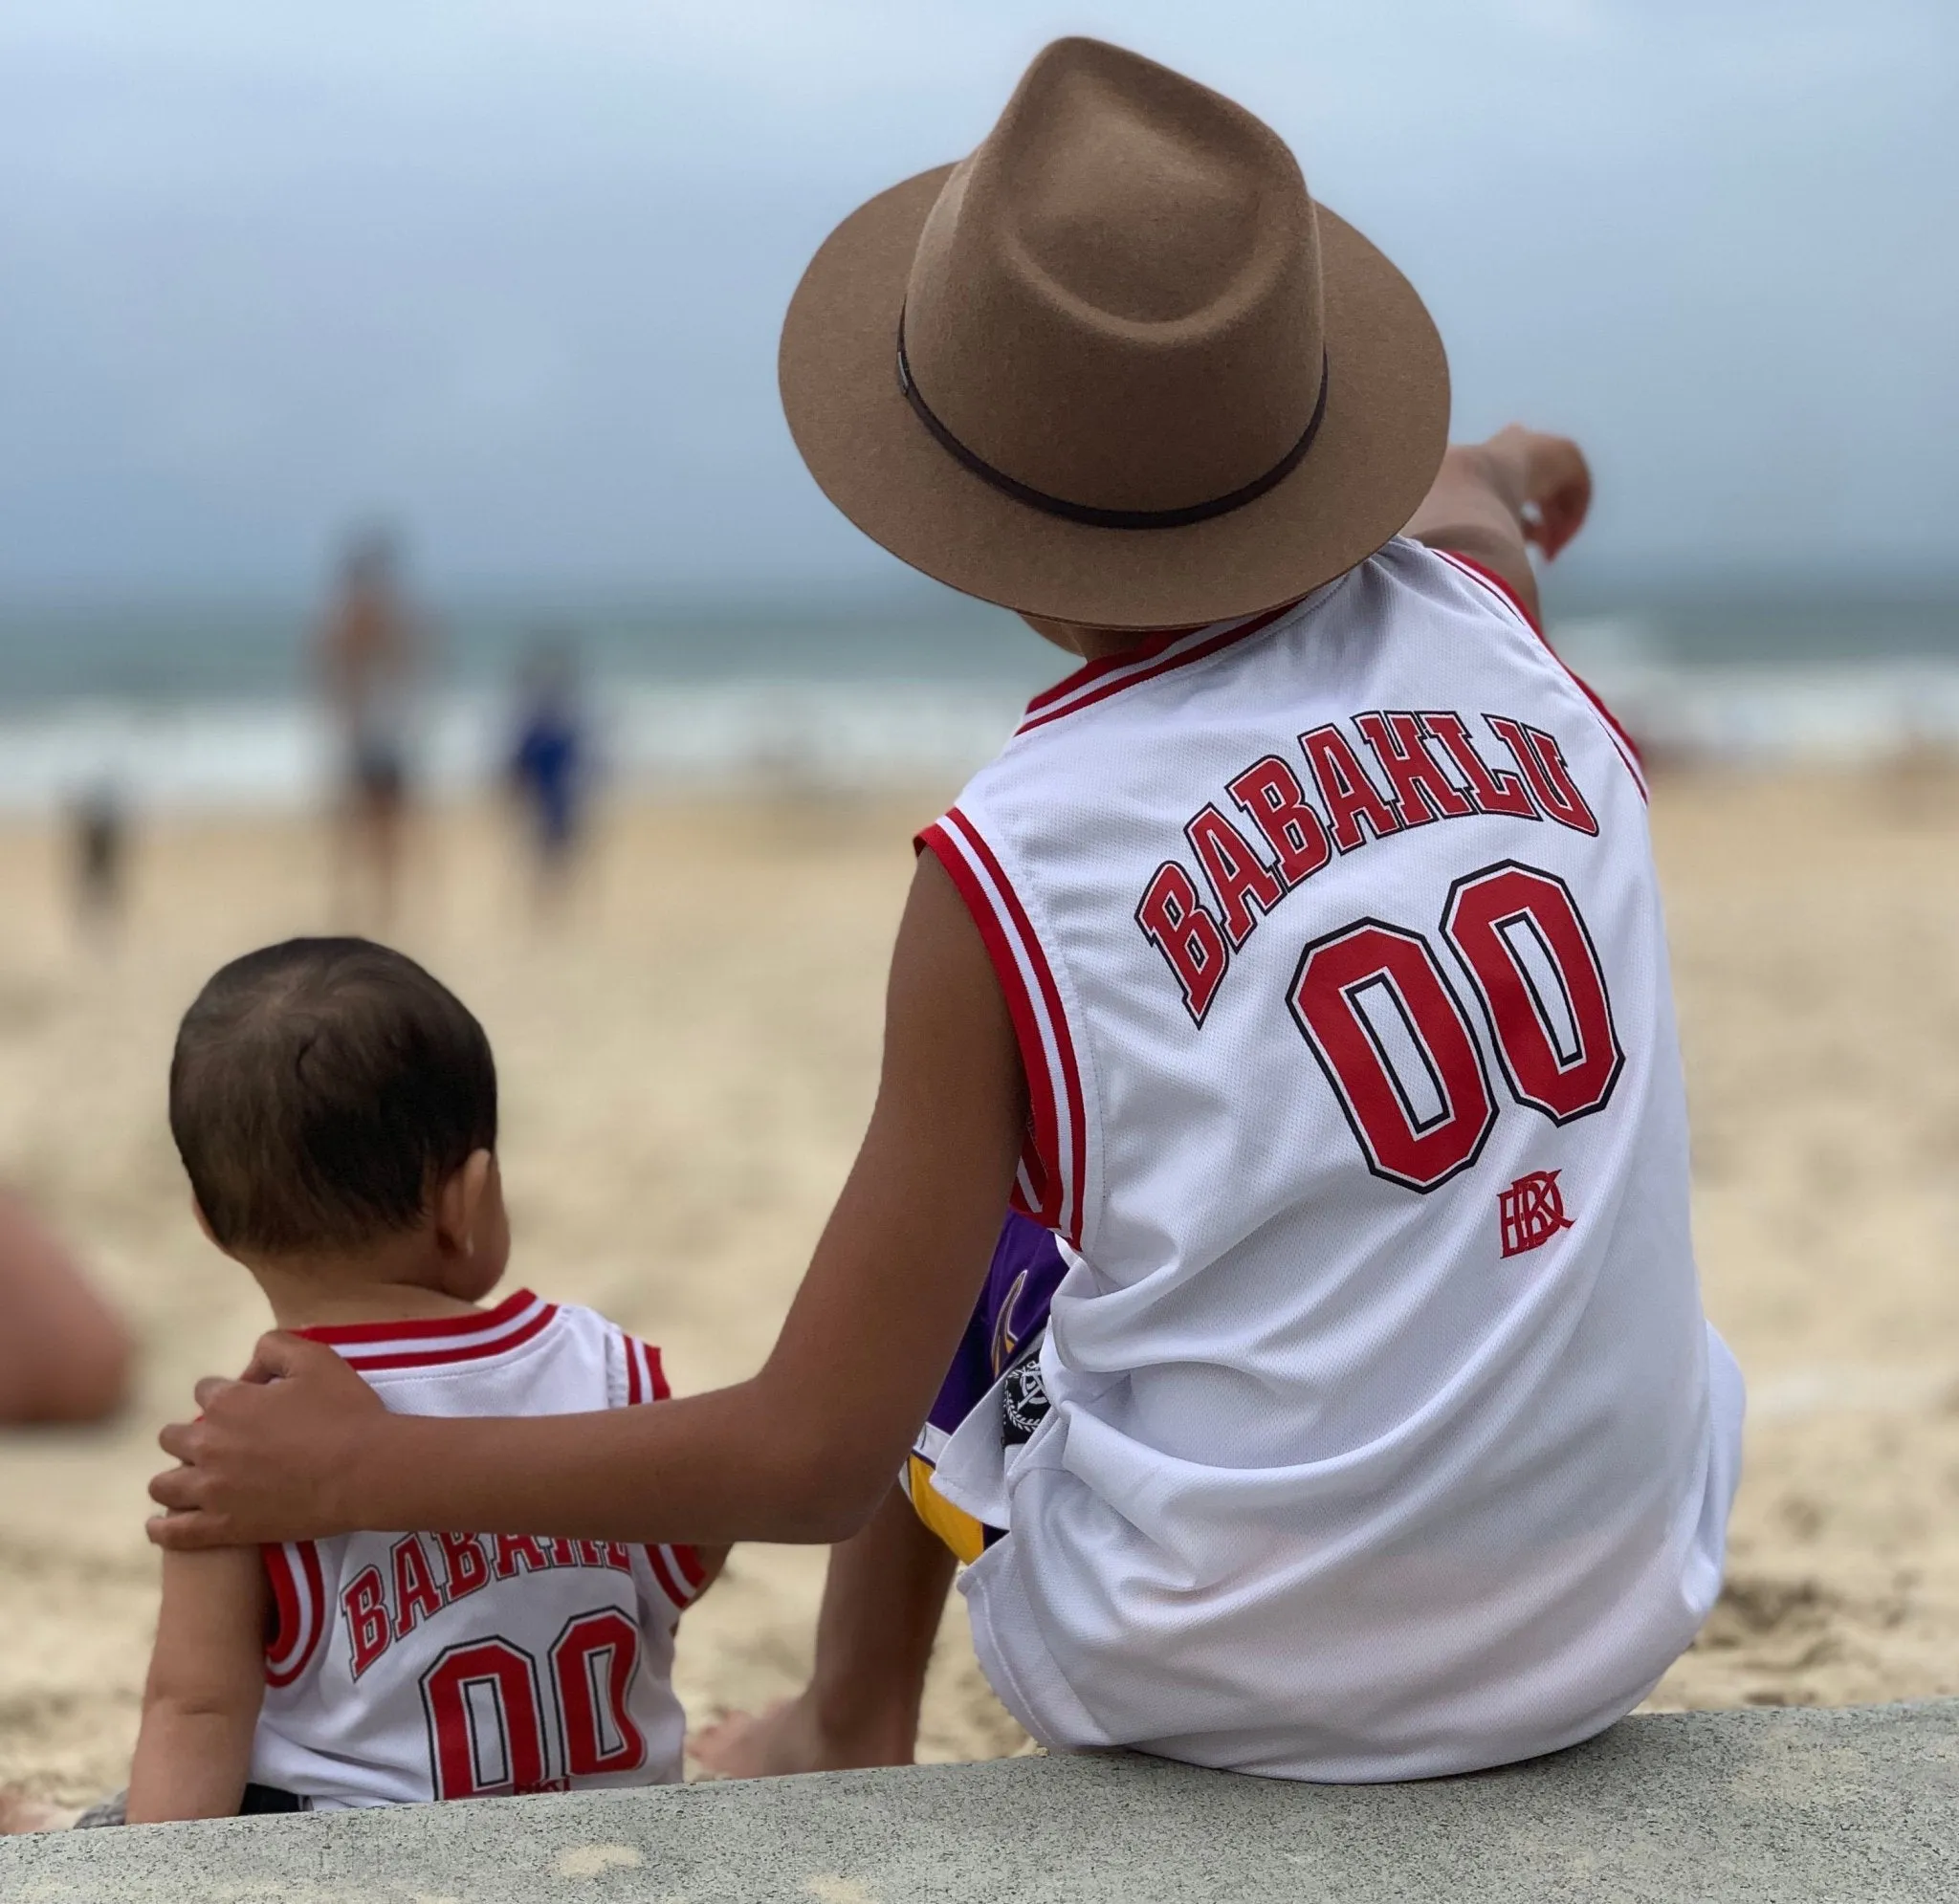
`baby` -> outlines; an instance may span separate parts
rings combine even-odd
[[[717,1570],[726,1550],[419,1530],[165,1556],[162,1608],[126,1806],[130,1823],[677,1781],[685,1719],[669,1681],[676,1620]],[[332,1346],[397,1412],[456,1416],[561,1414],[654,1403],[668,1395],[657,1352],[593,1313],[519,1292],[485,1307],[505,1270],[511,1243],[496,1157],[496,1077],[483,1028],[449,991],[408,958],[367,941],[297,939],[239,957],[211,977],[181,1023],[170,1073],[169,1118],[205,1235],[258,1281],[278,1326]]]

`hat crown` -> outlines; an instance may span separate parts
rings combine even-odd
[[[1259,480],[1298,444],[1313,417],[1324,367],[1319,252],[1313,206],[1296,164],[1279,137],[1244,109],[1152,61],[1090,39],[1055,42],[1034,61],[987,141],[949,178],[920,234],[907,288],[904,342],[916,389],[935,416],[974,455],[1025,487],[1091,509],[1168,512],[1200,505]]]

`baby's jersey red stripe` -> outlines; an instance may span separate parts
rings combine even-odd
[[[310,1663],[324,1630],[324,1580],[316,1545],[310,1542],[295,1543],[291,1551],[298,1556],[301,1571],[296,1576],[286,1546],[267,1544],[260,1551],[275,1601],[275,1630],[266,1649],[265,1676],[268,1685],[280,1689],[295,1682]]]
[[[295,1331],[307,1339],[336,1346],[405,1342],[474,1335],[512,1324],[540,1299],[528,1289],[520,1289],[490,1310],[446,1317],[358,1324],[318,1325]]]
[[[648,1544],[644,1550],[657,1584],[662,1593],[676,1609],[685,1608],[692,1597],[676,1577],[662,1547],[656,1544]]]
[[[517,1327],[478,1341],[434,1349],[408,1348],[393,1352],[349,1352],[343,1356],[349,1367],[359,1370],[382,1370],[442,1366],[500,1355],[532,1341],[547,1327],[558,1312],[555,1305],[543,1304]]]
[[[693,1546],[682,1543],[668,1543],[667,1550],[685,1582],[691,1597],[699,1593],[705,1581],[706,1569],[697,1552]]]

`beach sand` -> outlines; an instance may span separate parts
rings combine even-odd
[[[1655,802],[1695,1122],[1698,1239],[1709,1307],[1750,1373],[1754,1401],[1728,1591],[1699,1644],[1662,1683],[1657,1705],[1865,1701],[1959,1690],[1959,775],[1929,766],[1872,776],[1664,777]],[[873,1089],[885,957],[912,862],[907,840],[935,798],[842,799],[782,789],[747,799],[637,804],[610,814],[565,918],[537,921],[499,814],[484,807],[430,822],[420,886],[392,936],[448,979],[486,1021],[500,1061],[517,1282],[599,1307],[662,1345],[682,1391],[742,1376],[762,1357],[855,1147]],[[114,945],[82,945],[66,915],[59,842],[46,827],[0,827],[0,1170],[71,1236],[132,1319],[143,1349],[140,1394],[123,1421],[99,1431],[0,1436],[0,1783],[77,1804],[123,1779],[154,1612],[154,1563],[141,1534],[157,1425],[185,1412],[193,1378],[241,1363],[264,1319],[250,1281],[199,1239],[164,1120],[165,1066],[177,1014],[216,962],[268,938],[328,928],[324,836],[299,820],[162,821],[139,836],[132,908]],[[791,1691],[806,1662],[822,1553],[748,1546],[682,1630],[678,1682],[696,1720]],[[923,1747],[934,1758],[999,1755],[1024,1742],[978,1675],[955,1604],[935,1666]]]

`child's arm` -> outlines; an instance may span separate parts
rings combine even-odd
[[[700,1733],[693,1753],[709,1769],[725,1777],[753,1777],[913,1762],[925,1679],[955,1563],[950,1549],[920,1521],[903,1489],[893,1486],[870,1522],[858,1535],[832,1549],[818,1626],[813,1671],[804,1692],[757,1716],[735,1713]]]
[[[1535,618],[1539,594],[1527,545],[1535,544],[1549,561],[1581,528],[1591,501],[1591,476],[1582,454],[1572,441],[1512,425],[1482,444],[1450,446],[1429,494],[1404,532],[1420,541],[1471,558],[1501,576]]]
[[[127,1799],[127,1819],[131,1824],[236,1815],[242,1801],[263,1691],[263,1664],[268,1597],[263,1565],[256,1548],[233,1547],[164,1555],[163,1598]]]
[[[920,859],[893,955],[880,1090],[862,1149],[767,1364],[737,1387],[644,1408],[516,1421],[394,1415],[332,1349],[280,1334],[264,1339],[249,1382],[200,1384],[204,1420],[165,1430],[164,1447],[189,1464],[154,1479],[153,1498],[184,1513],[151,1522],[152,1537],[166,1547],[318,1537],[360,1527],[449,1526],[634,1542],[835,1542],[852,1536],[880,1506],[960,1338],[992,1257],[1026,1126],[1025,1091],[1010,1018],[978,930],[947,873],[930,854]]]

